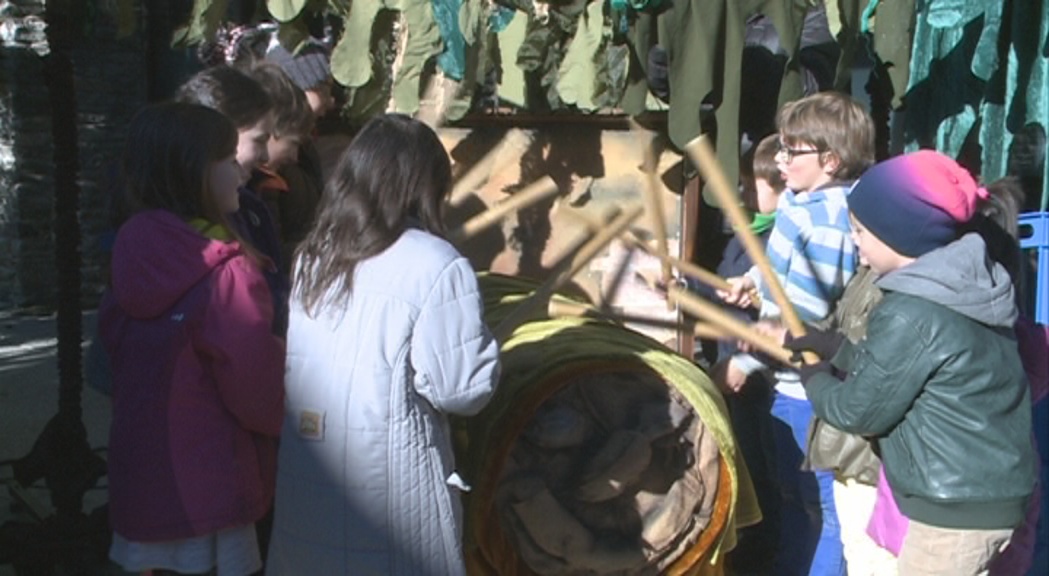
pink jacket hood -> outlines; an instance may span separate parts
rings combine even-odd
[[[143,319],[156,317],[172,307],[185,293],[218,266],[240,253],[239,244],[222,242],[207,238],[191,226],[170,212],[159,210],[150,210],[138,214],[126,222],[119,231],[113,251],[112,280],[112,291],[121,308],[132,317]],[[163,234],[158,234],[158,228],[166,228]]]

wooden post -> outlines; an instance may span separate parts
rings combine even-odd
[[[695,246],[697,238],[702,182],[698,176],[684,182],[684,187],[682,195],[680,217],[680,259],[685,262],[695,262]],[[693,359],[695,355],[695,333],[689,329],[678,332],[677,352],[688,359]],[[683,311],[679,311],[679,322],[685,320]]]

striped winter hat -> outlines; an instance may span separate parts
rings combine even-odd
[[[931,150],[922,150],[895,157],[877,164],[869,169],[861,176],[848,197],[848,206],[853,215],[865,228],[898,253],[905,256],[917,257],[951,242],[956,238],[960,224],[968,222],[977,211],[979,203],[988,196],[987,190],[977,185],[971,174],[950,157]]]
[[[315,41],[311,41],[293,54],[276,42],[272,42],[266,54],[267,59],[278,64],[293,82],[304,91],[308,91],[328,81],[331,74],[330,69],[329,55],[325,46]]]

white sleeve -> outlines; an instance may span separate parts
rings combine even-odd
[[[498,382],[500,371],[498,344],[484,322],[482,301],[475,274],[466,259],[460,257],[442,271],[423,305],[412,334],[411,363],[415,371],[414,384],[416,391],[430,402],[440,412],[458,415],[473,415],[480,411],[490,399]]]

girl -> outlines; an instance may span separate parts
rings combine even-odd
[[[483,321],[481,296],[470,263],[442,238],[442,205],[450,189],[450,163],[434,131],[403,115],[384,115],[371,119],[348,147],[325,191],[312,229],[297,251],[289,327],[289,363],[286,378],[287,412],[282,433],[274,527],[267,566],[267,574],[465,574],[461,542],[462,521],[458,491],[465,485],[455,472],[447,414],[472,415],[485,407],[498,379],[498,347]]]
[[[227,118],[214,110],[191,104],[169,103],[146,108],[132,121],[122,161],[126,186],[124,202],[130,217],[120,228],[113,249],[111,269],[112,287],[100,306],[100,332],[113,369],[113,403],[109,445],[110,518],[114,533],[110,557],[126,570],[199,575],[216,569],[219,576],[252,574],[262,568],[254,524],[267,510],[272,497],[276,442],[283,411],[284,344],[269,331],[273,313],[269,291],[258,267],[259,257],[237,240],[223,216],[237,209],[240,174],[234,158],[238,133]]]

